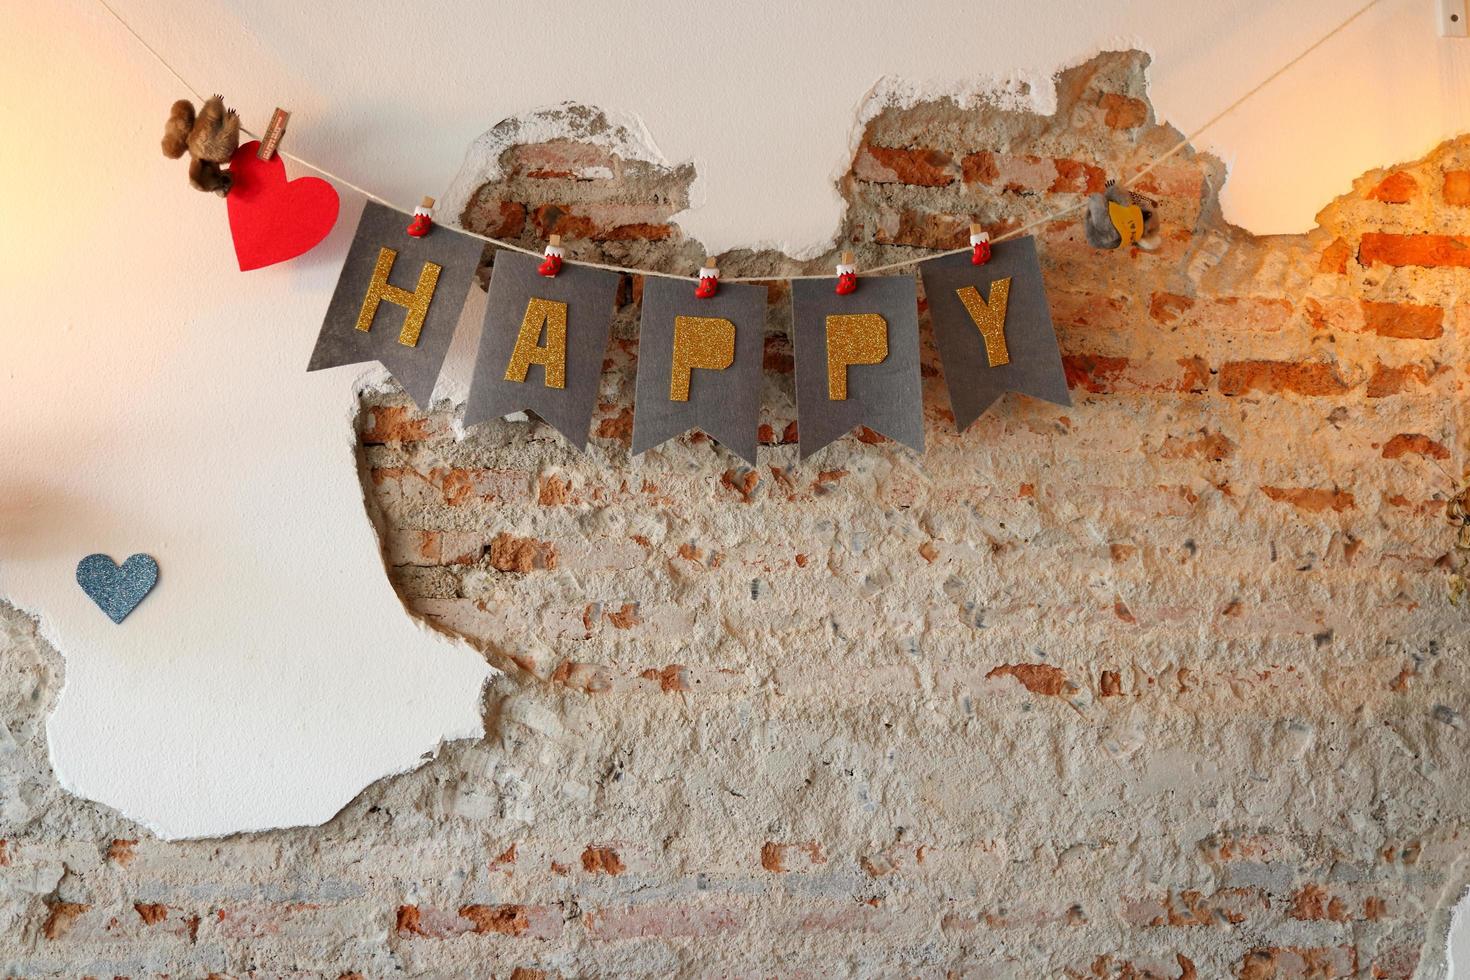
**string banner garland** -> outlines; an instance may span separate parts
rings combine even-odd
[[[923,259],[905,259],[868,270],[861,289],[851,290],[854,269],[845,269],[842,303],[823,292],[837,281],[816,276],[758,277],[721,284],[789,279],[792,283],[801,454],[804,459],[856,425],[867,424],[920,451],[923,443],[915,302],[900,310],[893,301],[915,292],[912,278],[872,275],[918,264],[924,279],[957,425],[962,431],[1009,389],[1070,405],[1030,231],[1083,210],[1088,239],[1100,247],[1157,241],[1156,216],[1125,192],[1383,1],[1368,0],[1348,17],[1109,191],[1032,220],[999,236],[988,263],[973,240],[974,262],[964,265],[972,248],[958,248]],[[534,409],[575,444],[585,448],[619,273],[692,283],[689,277],[656,270],[555,260],[562,289],[577,288],[586,304],[532,294],[530,276],[537,259],[525,247],[493,237],[431,226],[426,209],[416,209],[407,236],[396,228],[407,213],[357,184],[283,151],[279,153],[369,198],[307,370],[376,360],[384,364],[423,410],[428,405],[484,241],[501,249],[465,417],[466,426],[521,407]],[[647,354],[659,357],[667,339],[670,386],[665,403],[685,402],[686,412],[646,404],[658,378],[639,369],[638,389],[648,441],[635,440],[639,453],[673,436],[657,435],[666,425],[736,426],[724,432],[729,446],[749,460],[755,449],[742,440],[749,390],[714,417],[703,413],[712,406],[691,404],[695,373],[745,377],[741,331],[727,316],[676,317],[673,336],[648,344]],[[316,222],[299,222],[289,230],[300,238],[239,259],[242,270],[283,260],[326,234],[336,209],[300,180],[284,183],[284,171],[270,175],[297,218],[306,199],[315,200]],[[105,0],[99,4],[207,109],[205,122],[232,138],[253,134],[215,97],[209,101]],[[189,148],[199,119],[192,105],[183,99],[171,109],[163,143],[165,155],[177,159]],[[191,184],[228,196],[234,175],[218,171],[223,158],[191,159]],[[245,219],[244,200],[231,205],[232,223],[264,227],[284,219],[269,207]],[[385,303],[403,307],[402,325],[395,339],[376,322]],[[401,284],[402,254],[421,269],[416,283]],[[493,373],[513,331],[505,375]],[[516,328],[509,309],[523,299],[527,304]],[[532,370],[541,371],[542,391],[526,384]]]
[[[308,371],[371,361],[382,363],[423,411],[427,409],[483,249],[481,241],[442,227],[431,236],[419,239],[406,235],[401,213],[371,200],[365,207],[308,364]]]
[[[924,440],[919,356],[916,285],[911,275],[862,278],[856,290],[843,296],[835,292],[837,279],[800,280],[793,283],[792,302],[800,456],[804,459],[861,424],[922,452]]]
[[[637,455],[696,426],[753,466],[756,462],[757,434],[766,312],[766,288],[752,285],[720,285],[713,298],[698,298],[693,285],[673,280],[658,279],[645,281],[640,322],[632,451]]]
[[[464,418],[465,427],[525,409],[534,412],[580,450],[586,448],[621,275],[579,263],[565,263],[554,276],[540,273],[536,256],[503,250],[496,254]],[[804,459],[861,425],[922,452],[924,442],[917,289],[913,276],[861,276],[854,291],[837,293],[838,278],[793,279],[791,309],[800,456]],[[307,370],[372,361],[382,362],[421,409],[427,409],[481,255],[481,242],[438,225],[424,237],[410,236],[398,211],[370,201],[364,209]],[[643,289],[632,446],[636,455],[697,427],[735,454],[755,465],[767,306],[764,286],[720,283],[713,296],[701,297],[688,279],[648,278]],[[962,432],[1008,390],[1069,406],[1070,402],[1033,237],[996,244],[987,262],[975,264],[968,253],[942,255],[919,264],[957,426]]]
[[[990,261],[976,266],[964,256],[946,256],[919,265],[957,430],[963,431],[1008,390],[1067,406],[1071,404],[1033,237],[995,244]]]
[[[559,431],[572,445],[585,450],[614,312],[620,275],[580,265],[567,265],[554,276],[540,276],[536,258],[502,251],[495,258],[489,289],[486,312],[464,417],[465,426],[529,408]]]

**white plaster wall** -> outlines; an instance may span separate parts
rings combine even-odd
[[[254,274],[236,273],[221,202],[186,188],[183,164],[162,159],[156,144],[168,102],[186,94],[92,1],[0,2],[11,44],[0,66],[0,340],[0,594],[35,613],[68,662],[65,693],[49,728],[55,768],[71,790],[113,805],[169,837],[325,820],[366,781],[414,765],[442,739],[478,733],[478,690],[489,671],[475,652],[426,633],[402,613],[381,569],[352,463],[350,419],[357,368],[307,376],[302,369],[361,202],[346,194],[338,231],[308,259]],[[121,13],[202,90],[221,90],[257,129],[277,103],[295,112],[286,147],[402,203],[445,191],[472,140],[501,118],[567,99],[638,117],[665,158],[697,164],[696,207],[678,220],[712,250],[759,243],[809,253],[829,243],[840,205],[831,178],[847,166],[858,112],[877,85],[887,92],[1030,88],[1031,104],[1048,108],[1051,72],[1104,48],[1140,47],[1154,53],[1151,95],[1164,119],[1188,131],[1348,16],[1360,0],[1115,0],[1037,3],[1015,0],[725,4],[404,4],[116,0]],[[1297,231],[1364,169],[1417,156],[1444,137],[1470,128],[1470,42],[1437,39],[1431,0],[1387,0],[1199,142],[1232,163],[1226,215],[1257,233]],[[163,566],[161,586],[122,628],[109,624],[73,584],[72,568],[84,553],[153,552]]]

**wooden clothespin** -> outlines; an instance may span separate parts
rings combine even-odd
[[[274,157],[277,151],[279,144],[285,133],[290,116],[290,112],[278,106],[274,111],[257,148],[257,160],[268,161]]]
[[[715,257],[707,257],[699,272],[699,281],[695,293],[696,297],[705,299],[714,297],[717,293],[720,274]]]
[[[841,255],[841,259],[836,268],[838,280],[834,291],[839,295],[847,295],[855,292],[857,285],[857,273],[854,254],[849,250],[844,250]]]
[[[972,248],[972,264],[979,265],[984,264],[990,260],[992,252],[989,235],[983,229],[979,223],[972,222],[969,227],[970,233],[969,241]]]
[[[433,226],[432,215],[435,199],[429,195],[422,198],[420,206],[413,211],[413,218],[407,229],[407,234],[413,237],[423,237],[431,231]]]
[[[543,276],[550,277],[556,276],[562,269],[564,257],[564,250],[561,245],[562,240],[560,234],[551,234],[545,249],[543,261],[538,268],[538,273]]]

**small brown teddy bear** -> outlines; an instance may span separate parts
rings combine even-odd
[[[192,103],[188,99],[174,102],[166,124],[161,146],[166,157],[179,159],[187,150],[191,156],[189,175],[191,185],[201,191],[215,193],[223,197],[230,191],[232,180],[230,173],[222,170],[221,165],[229,162],[239,144],[240,122],[234,110],[225,108],[221,95],[214,95],[205,102],[197,117]]]

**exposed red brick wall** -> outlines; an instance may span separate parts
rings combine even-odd
[[[1074,405],[1069,410],[1009,397],[965,434],[955,434],[926,325],[923,371],[929,450],[922,458],[863,432],[800,464],[783,284],[772,282],[759,466],[749,468],[697,433],[636,461],[628,454],[640,282],[625,283],[589,458],[580,457],[541,424],[489,423],[459,440],[450,407],[423,414],[394,394],[368,396],[359,424],[367,495],[399,594],[428,624],[466,636],[508,673],[487,697],[488,737],[370,789],[327,828],[170,845],[33,780],[27,818],[8,815],[0,869],[16,883],[11,958],[23,971],[204,974],[590,976],[881,976],[1242,980],[1412,976],[1436,911],[1455,897],[1470,808],[1464,614],[1447,601],[1454,533],[1443,513],[1461,451],[1464,296],[1470,270],[1470,139],[1345,187],[1308,234],[1254,239],[1221,219],[1219,161],[1182,153],[1149,178],[1166,239],[1158,254],[1094,252],[1070,218],[1036,231]],[[937,101],[874,115],[840,187],[850,206],[838,239],[867,265],[962,244],[971,219],[1000,233],[1069,203],[1177,138],[1152,118],[1140,55],[1105,55],[1060,77],[1056,118]],[[531,243],[556,230],[582,255],[691,271],[704,253],[673,224],[694,172],[629,161],[571,139],[513,148],[462,217],[473,228]],[[730,275],[828,268],[742,251],[721,259]],[[7,725],[40,746],[38,711]]]

